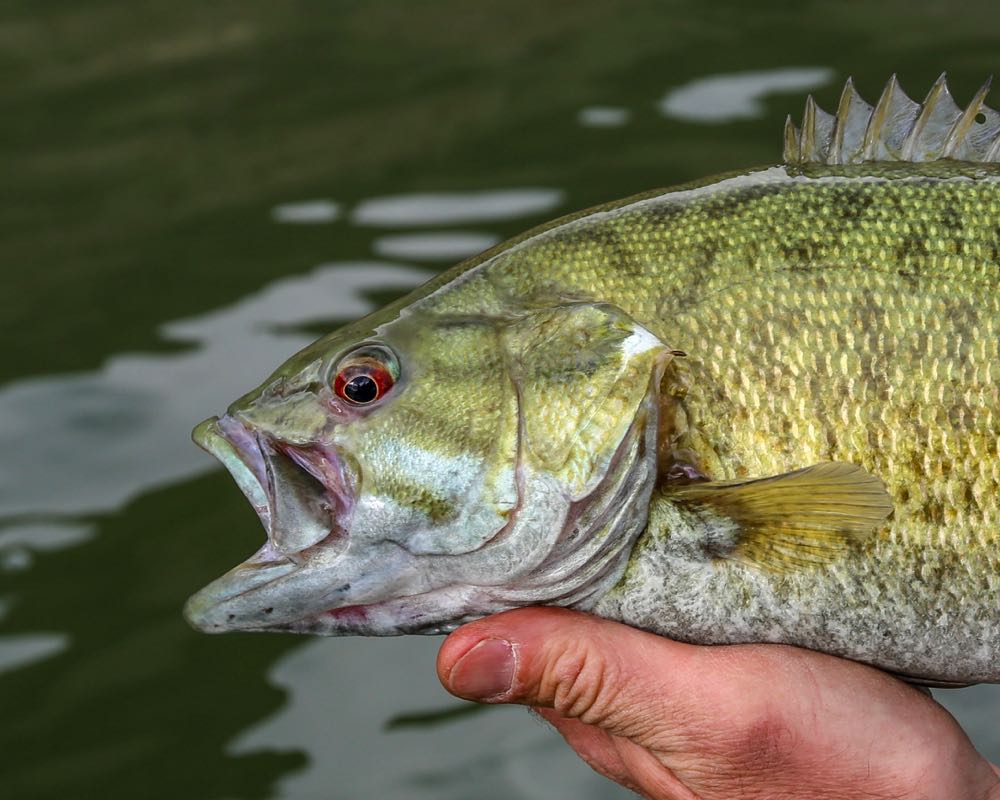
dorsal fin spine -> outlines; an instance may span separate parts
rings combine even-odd
[[[792,120],[791,115],[787,115],[784,130],[784,137],[783,160],[787,163],[798,163],[800,159],[799,135]]]
[[[805,160],[812,160],[817,149],[816,134],[816,113],[817,107],[812,95],[807,95],[801,130],[800,145],[800,159]]]
[[[962,114],[955,122],[948,134],[943,152],[944,157],[953,157],[960,146],[964,141],[970,129],[984,105],[985,98],[989,91],[992,79],[988,79],[977,92]]]
[[[898,85],[896,74],[894,72],[890,77],[872,113],[865,133],[863,149],[863,160],[867,161],[876,160],[876,150],[886,119],[890,103]]]
[[[875,107],[870,106],[858,95],[851,78],[847,78],[835,116],[828,114],[816,104],[812,96],[807,98],[801,128],[797,129],[790,118],[786,120],[784,134],[784,153],[786,164],[853,164],[874,161],[920,162],[946,158],[983,163],[1000,161],[1000,114],[984,104],[990,85],[989,80],[981,87],[964,111],[953,102],[944,73],[937,80],[921,104],[906,96],[895,74],[889,79]]]
[[[842,164],[842,156],[844,149],[844,141],[846,125],[852,98],[855,93],[853,83],[853,78],[849,75],[844,86],[838,106],[830,149],[827,158],[827,164]]]
[[[931,117],[937,109],[942,96],[949,96],[946,81],[946,73],[942,73],[933,85],[924,101],[922,109],[905,141],[902,153],[902,159],[906,161],[916,160],[915,155],[916,144]]]
[[[864,137],[873,108],[860,97],[855,88],[852,79],[848,78],[841,96],[837,112],[835,126],[836,130],[830,153],[827,158],[827,163],[844,164],[854,163],[862,156],[864,144]]]
[[[811,95],[807,99],[799,143],[799,162],[821,161],[829,151],[835,125],[835,117],[829,114],[817,106]]]

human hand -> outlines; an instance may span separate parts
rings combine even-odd
[[[512,703],[530,706],[552,725],[593,769],[647,798],[674,800],[836,798],[951,800],[1000,800],[1000,771],[980,756],[953,717],[930,697],[876,669],[822,654],[781,645],[744,645],[709,647],[686,645],[582,613],[553,608],[525,608],[470,623],[449,635],[438,656],[438,674],[445,687],[458,697],[490,703]]]

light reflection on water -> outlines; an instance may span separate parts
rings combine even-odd
[[[670,90],[659,102],[659,110],[666,116],[681,120],[705,123],[723,123],[739,119],[750,119],[764,116],[765,110],[761,101],[771,94],[795,92],[800,94],[823,87],[834,78],[834,70],[821,67],[797,68],[788,67],[773,70],[712,75],[699,78],[683,86]]]
[[[65,650],[69,644],[69,637],[62,633],[36,633],[17,635],[0,635],[0,675],[8,671],[28,666]],[[13,604],[13,597],[0,597],[0,623],[4,619]]]
[[[33,563],[36,553],[59,550],[84,543],[96,534],[96,526],[79,523],[51,521],[39,522],[16,523],[6,527],[0,527],[0,572],[6,571],[11,572],[29,569]]]
[[[275,222],[297,224],[322,224],[332,222],[338,219],[342,213],[339,203],[326,199],[319,200],[303,201],[278,205],[271,210],[271,217]]]
[[[351,221],[358,225],[383,227],[476,223],[514,219],[529,215],[546,213],[558,207],[565,197],[561,190],[543,188],[523,188],[461,193],[422,193],[375,198],[362,202],[351,213]]]
[[[94,536],[96,531],[94,526],[80,523],[69,524],[41,523],[18,524],[9,528],[0,528],[0,552],[11,549],[22,548],[38,551],[56,550],[86,542]]]
[[[377,238],[372,245],[375,254],[384,257],[422,261],[458,261],[486,250],[499,242],[499,237],[493,234],[477,232],[447,231],[440,231],[431,233],[413,233],[389,235]]]
[[[9,635],[0,636],[0,674],[15,669],[25,667],[56,655],[66,650],[70,644],[68,635],[61,633],[37,633],[35,634]]]
[[[581,109],[577,117],[579,123],[584,126],[600,128],[619,127],[627,124],[631,115],[630,111],[626,108],[610,106],[592,106]]]

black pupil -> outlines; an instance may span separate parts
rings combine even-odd
[[[376,399],[378,395],[378,387],[375,381],[371,377],[364,375],[354,377],[344,385],[344,393],[349,400],[356,403],[369,403]]]

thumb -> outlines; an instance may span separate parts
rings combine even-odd
[[[438,656],[438,675],[445,688],[461,698],[490,703],[511,703],[552,708],[563,717],[599,727],[613,734],[640,740],[658,739],[662,747],[664,733],[690,720],[683,690],[671,676],[689,675],[701,649],[671,641],[583,613],[555,608],[527,608],[506,612],[464,626],[449,636]]]

